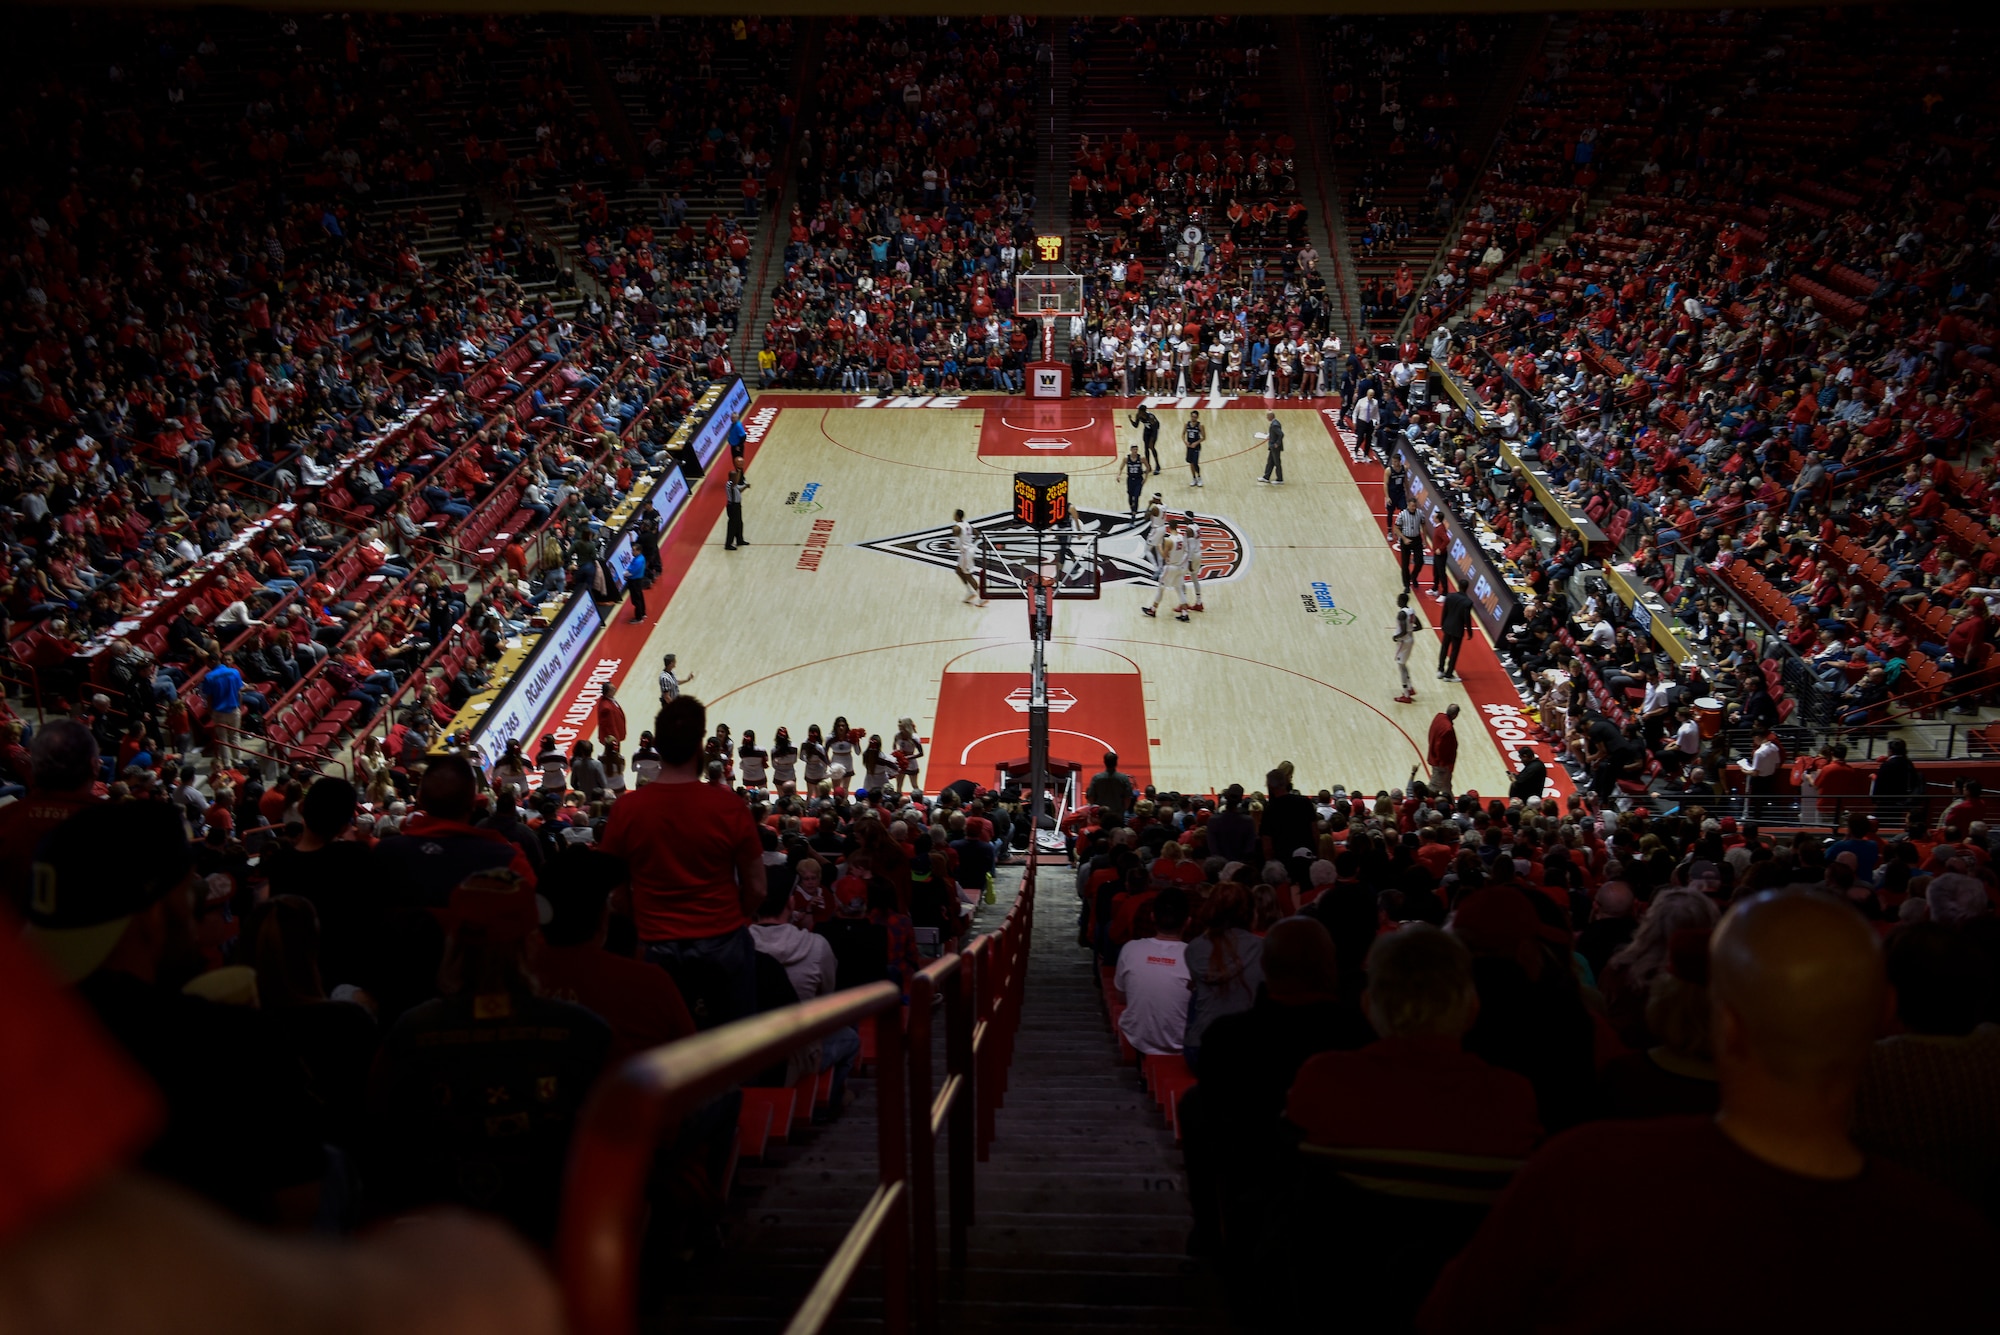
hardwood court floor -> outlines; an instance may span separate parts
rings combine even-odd
[[[1059,602],[1049,661],[1064,709],[1052,722],[1055,753],[1095,769],[1105,742],[1117,746],[1125,769],[1166,789],[1209,790],[1234,781],[1261,788],[1265,770],[1289,758],[1301,786],[1401,787],[1419,762],[1431,718],[1449,702],[1460,703],[1458,788],[1504,793],[1507,771],[1464,686],[1435,680],[1435,636],[1420,641],[1412,664],[1418,703],[1398,706],[1391,636],[1399,571],[1380,529],[1380,485],[1358,486],[1316,409],[1285,409],[1287,486],[1261,486],[1263,412],[1206,406],[1205,488],[1191,488],[1179,445],[1184,410],[1160,407],[1163,473],[1145,488],[1201,516],[1217,572],[1202,583],[1206,609],[1186,624],[1141,615],[1154,590],[1140,537],[1127,517],[1121,454],[1134,438],[1125,410],[1081,399],[1034,423],[1015,400],[1005,411],[1015,436],[1038,446],[1004,454],[1000,399],[970,397],[959,407],[819,407],[828,400],[764,394],[750,412],[757,439],[745,504],[746,549],[724,551],[724,520],[698,536],[702,547],[632,664],[626,696],[638,727],[663,653],[673,652],[715,721],[768,740],[781,723],[797,738],[838,714],[890,740],[899,716],[912,716],[929,743],[927,787],[964,775],[991,783],[994,761],[1025,755],[1026,617],[1021,601],[964,606],[947,536],[953,508],[1004,525],[1014,470],[1069,472],[1075,508],[1100,530],[1101,599]],[[1103,454],[1104,417],[1115,419],[1117,455]]]

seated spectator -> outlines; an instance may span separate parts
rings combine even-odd
[[[1187,944],[1184,954],[1191,990],[1183,1051],[1192,1066],[1198,1058],[1202,1036],[1215,1019],[1250,1009],[1264,981],[1261,959],[1263,941],[1249,930],[1251,909],[1248,892],[1238,884],[1217,885],[1201,908],[1206,925]]]
[[[199,999],[182,986],[205,968],[196,937],[194,857],[178,814],[165,804],[128,802],[88,806],[52,831],[37,854],[39,892],[30,907],[29,935],[126,1054],[160,1091],[165,1105],[165,1128],[142,1159],[147,1170],[251,1221],[302,1227],[315,1217],[326,1166],[321,1121],[301,1074],[272,1027],[256,1009]]]
[[[1710,1026],[1710,999],[1708,987],[1708,932],[1700,928],[1677,931],[1669,941],[1668,966],[1653,977],[1645,1010],[1646,1028],[1657,1041],[1645,1050],[1613,1058],[1604,1071],[1608,1115],[1627,1117],[1714,1113],[1718,1098]]]
[[[1197,1253],[1212,1248],[1225,1235],[1222,1219],[1254,1217],[1271,1158],[1289,1146],[1279,1137],[1280,1115],[1299,1067],[1315,1052],[1360,1048],[1374,1036],[1358,1009],[1343,996],[1333,940],[1325,927],[1314,918],[1294,917],[1277,922],[1264,939],[1260,959],[1265,982],[1251,1009],[1219,1017],[1208,1026],[1192,1067],[1200,1083],[1182,1099],[1181,1115],[1195,1225],[1191,1246]]]
[[[815,931],[829,942],[836,959],[836,981],[840,990],[890,979],[889,931],[886,923],[873,921],[869,915],[870,885],[875,878],[867,877],[865,867],[855,867],[866,859],[852,856],[848,861],[849,873],[837,880],[830,893],[835,915],[820,923]]]
[[[1577,933],[1576,952],[1590,965],[1592,976],[1601,990],[1609,960],[1632,939],[1639,926],[1635,913],[1636,901],[1631,884],[1621,881],[1608,881],[1599,887],[1592,899],[1589,922]]]
[[[1523,1076],[1491,1066],[1463,1050],[1462,1040],[1480,1010],[1471,954],[1459,940],[1426,924],[1412,924],[1382,938],[1370,952],[1364,1007],[1379,1040],[1358,1050],[1322,1052],[1304,1062],[1286,1100],[1285,1116],[1311,1144],[1526,1158],[1540,1137],[1534,1087]]]
[[[837,989],[838,964],[832,945],[826,937],[791,923],[791,891],[781,885],[768,894],[750,931],[758,952],[782,965],[797,1000],[803,1003],[831,993]],[[818,1045],[817,1067],[834,1071],[832,1090],[823,1120],[834,1120],[843,1108],[848,1076],[861,1047],[858,1032],[853,1026],[846,1026],[825,1037]]]
[[[1535,1087],[1541,1124],[1546,1129],[1561,1129],[1595,1114],[1599,1100],[1595,1071],[1595,1025],[1581,998],[1566,933],[1541,923],[1535,901],[1549,903],[1552,913],[1561,913],[1546,896],[1496,884],[1474,893],[1458,905],[1449,928],[1471,951],[1480,1004],[1464,1042],[1466,1050],[1492,1064],[1528,1077]]]
[[[265,860],[271,895],[295,895],[312,905],[317,919],[320,974],[330,988],[346,984],[374,990],[391,907],[389,887],[376,873],[367,844],[350,837],[359,798],[352,784],[340,778],[318,778],[300,802],[304,828],[295,841],[279,843]]]
[[[362,996],[351,991],[339,1000],[329,998],[320,968],[321,940],[315,906],[296,895],[274,895],[252,910],[244,922],[238,959],[255,969],[257,1008],[268,1017],[282,1049],[304,1072],[307,1090],[317,1115],[306,1127],[350,1158],[364,1150],[364,1094],[380,1036],[376,1021]]]
[[[1179,1054],[1187,1026],[1189,999],[1189,975],[1181,933],[1188,916],[1187,897],[1178,887],[1161,891],[1151,902],[1154,934],[1129,941],[1121,948],[1115,969],[1114,986],[1125,1007],[1118,1023],[1129,1044],[1143,1055]]]
[[[87,806],[102,799],[96,787],[101,773],[98,741],[88,728],[71,720],[55,720],[38,729],[29,748],[30,781],[27,796],[0,808],[0,882],[8,902],[18,911],[25,911],[29,901],[32,860],[42,838]]]
[[[434,759],[425,770],[417,791],[417,810],[405,819],[398,834],[380,840],[371,852],[376,872],[395,904],[436,910],[444,908],[458,886],[474,873],[499,868],[511,869],[533,886],[533,870],[523,853],[502,833],[472,825],[476,791],[472,768],[462,756],[448,755]]]
[[[1884,956],[1902,1033],[1877,1040],[1868,1054],[1854,1103],[1854,1140],[1865,1153],[1884,1157],[1947,1188],[1983,1211],[1989,1221],[2000,1219],[2000,1140],[1992,1132],[2000,1123],[2000,1026],[1981,1020],[1994,984],[1990,962],[1961,934],[1939,924],[1918,922],[1899,928],[1888,940]]]
[[[145,1335],[195,1324],[212,1335],[233,1335],[309,1326],[356,1335],[379,1329],[385,1319],[399,1329],[475,1329],[491,1335],[554,1335],[562,1326],[559,1295],[534,1256],[505,1228],[450,1215],[406,1220],[390,1234],[344,1243],[283,1237],[241,1223],[195,1195],[135,1167],[161,1120],[161,1096],[90,1019],[86,1008],[64,992],[0,908],[0,1010],[16,1028],[0,1049],[9,1064],[0,1077],[11,1091],[34,1086],[35,1098],[14,1101],[13,1116],[39,1119],[25,1134],[9,1137],[2,1178],[18,1185],[0,1244],[0,1312],[42,1331],[121,1331]],[[103,937],[105,932],[66,905],[34,930],[35,941],[67,954],[56,938],[68,932]],[[226,1103],[215,1111],[232,1144],[216,1156],[268,1143],[266,1127],[238,1128],[231,1117],[255,1105]],[[138,898],[128,865],[116,869],[125,905]],[[165,992],[152,1008],[156,1019],[177,1008]],[[249,1078],[255,1073],[223,1066],[223,1078]]]
[[[695,1033],[697,1028],[671,977],[662,969],[607,950],[611,896],[628,878],[616,857],[571,844],[549,860],[539,876],[537,890],[550,906],[550,917],[542,927],[540,948],[533,955],[532,968],[545,998],[575,1003],[594,1013],[610,1027],[609,1061],[615,1062]]]
[[[503,866],[472,872],[451,892],[445,911],[450,926],[438,997],[413,1008],[386,1034],[371,1096],[375,1207],[391,1211],[447,1201],[504,1217],[527,1237],[547,1243],[553,1237],[571,1129],[612,1048],[611,1029],[584,1007],[543,997],[528,964],[532,940],[539,932],[538,898],[531,879]]]
[[[1810,895],[1765,893],[1737,904],[1717,931],[1711,968],[1722,1109],[1718,1117],[1605,1122],[1554,1139],[1524,1170],[1472,1242],[1441,1278],[1417,1324],[1426,1332],[1647,1325],[1667,1329],[1986,1329],[2000,1322],[2000,1300],[1983,1276],[1995,1235],[1975,1211],[1950,1193],[1856,1147],[1848,1131],[1855,1093],[1888,998],[1879,949],[1868,926],[1848,908]],[[1595,1216],[1607,1181],[1640,1202],[1660,1236],[1700,1238],[1704,1245],[1677,1254],[1674,1283],[1660,1284],[1657,1261]],[[1884,1231],[1921,1230],[1932,1250],[1921,1277],[1882,1269],[1875,1262]]]
[[[1715,907],[1705,896],[1686,888],[1668,888],[1653,900],[1644,919],[1637,927],[1628,943],[1610,957],[1598,983],[1605,999],[1607,1019],[1625,1046],[1643,1052],[1653,1041],[1645,1019],[1653,979],[1669,969],[1672,939],[1681,932],[1707,932],[1717,919]],[[1690,869],[1699,879],[1699,866]],[[1710,863],[1711,874],[1719,875]]]

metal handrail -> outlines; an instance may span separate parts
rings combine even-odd
[[[822,1329],[869,1245],[879,1239],[883,1246],[885,1327],[897,1335],[908,1328],[906,1153],[902,1108],[904,1064],[900,989],[885,980],[746,1019],[637,1055],[599,1082],[582,1115],[569,1159],[555,1259],[574,1335],[633,1335],[644,1190],[655,1149],[675,1134],[687,1113],[787,1054],[844,1027],[873,1020],[881,1085],[878,1109],[880,1180],[875,1193],[787,1330],[798,1334]]]
[[[910,1188],[914,1224],[914,1277],[918,1329],[928,1335],[938,1329],[938,1269],[936,1229],[927,1225],[936,1215],[935,1150],[940,1133],[948,1133],[948,1169],[950,1252],[953,1268],[963,1266],[972,1210],[975,1088],[972,1066],[972,1005],[978,983],[977,956],[953,953],[940,958],[910,979],[908,1013]],[[932,1002],[941,989],[946,1007],[946,1080],[932,1093]]]
[[[258,734],[242,728],[214,723],[212,716],[205,725],[218,742],[218,759],[227,762],[228,756],[221,754],[220,742],[222,734],[229,734],[239,739],[230,745],[238,755],[252,759],[258,758],[245,742],[264,742],[264,757],[283,767],[308,770],[322,777],[328,765],[337,770],[339,777],[352,781],[352,771],[348,765],[330,754],[312,752],[291,743],[273,745],[267,734]]]
[[[1937,785],[1927,785],[1925,792],[1902,795],[1809,795],[1797,792],[1785,794],[1749,794],[1735,790],[1725,795],[1709,793],[1683,795],[1651,794],[1647,803],[1655,814],[1683,813],[1697,806],[1713,817],[1729,816],[1756,823],[1765,828],[1842,830],[1853,815],[1866,815],[1882,825],[1900,829],[1913,816],[1920,817],[1923,827],[1928,829],[1956,797],[1949,789],[1930,790]]]
[[[817,1335],[828,1325],[870,1248],[879,1246],[883,1273],[883,1326],[890,1335],[908,1335],[914,1278],[919,1329],[927,1335],[939,1330],[935,1213],[935,1144],[940,1131],[948,1135],[950,1261],[963,1266],[973,1214],[974,1157],[985,1160],[1021,1010],[1036,882],[1032,862],[1002,926],[911,976],[907,1012],[895,983],[875,983],[741,1020],[637,1055],[599,1081],[579,1120],[569,1159],[554,1259],[573,1335],[634,1335],[645,1187],[655,1151],[675,1135],[688,1113],[774,1062],[840,1028],[870,1020],[875,1024],[879,1179],[875,1190],[785,1329],[786,1335]],[[932,1091],[931,998],[956,975],[957,987],[945,987],[947,1080]]]

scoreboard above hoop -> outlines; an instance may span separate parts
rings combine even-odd
[[[1067,524],[1070,519],[1068,474],[1052,473],[1016,473],[1014,483],[1014,514],[1018,522],[1037,530],[1045,530],[1054,526]]]
[[[1035,254],[1039,262],[1047,264],[1057,264],[1062,262],[1066,242],[1066,238],[1059,234],[1045,234],[1034,237]]]

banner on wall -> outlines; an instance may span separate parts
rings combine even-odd
[[[1455,577],[1473,600],[1476,612],[1494,642],[1501,638],[1518,601],[1468,525],[1459,518],[1448,503],[1445,493],[1437,486],[1420,455],[1407,440],[1398,438],[1398,451],[1408,472],[1408,493],[1415,501],[1427,527],[1442,522],[1448,534],[1447,562]]]
[[[611,549],[610,562],[612,571],[622,588],[625,572],[631,560],[636,541],[639,519],[648,507],[658,515],[660,523],[659,531],[663,534],[690,495],[689,481],[679,469],[670,467],[643,504],[634,511]]]
[[[472,744],[489,767],[504,752],[508,739],[518,737],[531,752],[534,739],[527,734],[562,685],[602,624],[598,607],[586,589],[576,592],[529,652],[528,656],[472,732]]]
[[[750,395],[743,381],[739,377],[732,382],[693,437],[692,446],[700,466],[705,470],[726,442],[729,427],[750,404]]]

